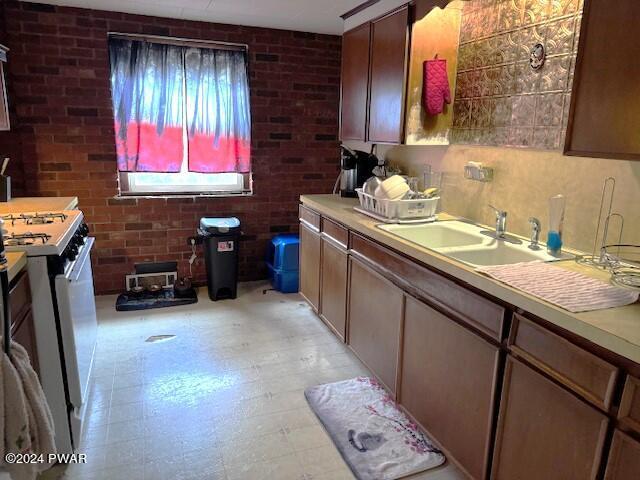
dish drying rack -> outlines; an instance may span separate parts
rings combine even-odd
[[[636,290],[640,290],[640,245],[622,243],[622,237],[624,229],[624,218],[621,214],[612,212],[612,208],[615,191],[616,181],[614,177],[608,177],[604,182],[599,213],[596,229],[593,249],[591,255],[584,255],[576,260],[580,263],[607,270],[611,273],[611,282],[619,286]],[[617,220],[619,226],[617,242],[609,245],[608,241],[612,220]],[[600,246],[597,245],[600,238]]]
[[[397,200],[381,199],[365,192],[359,187],[356,191],[358,195],[360,206],[354,207],[354,210],[369,216],[379,221],[386,223],[398,223],[403,224],[432,222],[436,220],[435,214],[440,197],[438,196],[432,198],[422,199],[403,199]]]

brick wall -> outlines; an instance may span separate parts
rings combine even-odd
[[[97,244],[94,256],[95,285],[99,293],[116,292],[123,288],[125,274],[132,271],[134,262],[179,260],[181,274],[187,274],[190,251],[185,239],[194,233],[200,217],[236,215],[241,219],[246,237],[241,246],[240,279],[264,278],[266,272],[262,260],[268,239],[275,233],[297,231],[297,199],[301,193],[330,192],[338,172],[339,154],[337,142],[341,38],[334,36],[177,20],[11,1],[6,3],[5,19],[8,45],[11,49],[9,69],[25,182],[24,194],[34,196],[54,196],[77,195]],[[254,195],[246,198],[116,199],[117,188],[113,122],[109,82],[107,35],[110,31],[245,43],[249,45],[250,58]],[[197,282],[204,282],[203,260],[199,259],[194,276]]]

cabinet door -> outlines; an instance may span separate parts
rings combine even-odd
[[[640,101],[640,60],[640,35],[637,30],[640,19],[640,2],[636,0],[589,0],[585,5],[585,9],[579,43],[574,85],[566,144],[566,153],[574,155],[640,160]]]
[[[320,275],[320,233],[304,223],[300,223],[300,292],[317,312],[319,305]]]
[[[34,317],[30,308],[23,317],[14,326],[15,329],[12,333],[12,340],[24,347],[28,354],[33,368],[39,376],[39,369],[37,348],[35,336]]]
[[[606,471],[605,480],[635,480],[640,478],[640,442],[637,441],[617,430],[615,430]]]
[[[343,34],[342,66],[342,87],[341,110],[341,140],[365,140],[367,116],[367,107],[369,72],[370,38],[370,24],[367,23]]]
[[[400,402],[415,418],[457,461],[472,478],[480,479],[485,477],[490,446],[499,349],[430,307],[407,296],[405,309]]]
[[[493,465],[493,479],[498,480],[534,480],[545,479],[584,480],[596,478],[601,460],[603,443],[608,423],[607,417],[537,372],[512,357],[508,357],[504,380]]]
[[[395,396],[396,390],[397,368],[403,305],[403,294],[401,290],[367,267],[361,262],[350,257],[350,273],[348,343],[361,360],[366,364]]]
[[[329,240],[322,238],[321,243],[322,250],[321,261],[321,316],[331,327],[338,336],[344,341],[346,333],[346,303],[347,287],[348,255],[346,250],[335,245]]]
[[[404,131],[404,107],[406,76],[406,61],[408,46],[408,6],[403,8],[378,20],[372,22],[372,33],[369,118],[368,140],[372,142],[391,143],[401,143]]]

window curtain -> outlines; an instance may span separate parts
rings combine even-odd
[[[119,172],[158,172],[167,173],[180,171],[184,155],[184,48],[170,45],[111,38],[109,44],[112,94],[115,122],[117,160]]]
[[[223,173],[227,172],[246,173],[251,171],[250,156],[250,132],[251,126],[246,51],[220,50],[201,48],[187,48],[185,54],[187,119],[188,137],[188,171],[203,173]]]

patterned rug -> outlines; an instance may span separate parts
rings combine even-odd
[[[324,426],[336,446],[358,480],[394,480],[439,466],[444,463],[445,457],[404,413],[400,411],[393,400],[384,389],[374,378],[358,377],[354,379],[312,387],[305,390],[305,396],[309,404]]]

